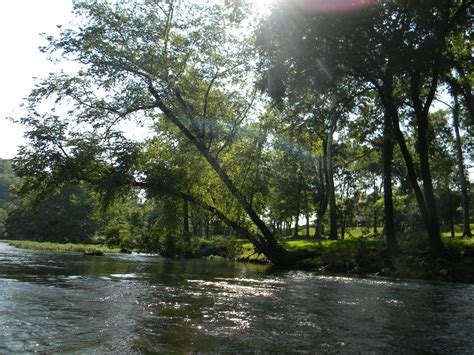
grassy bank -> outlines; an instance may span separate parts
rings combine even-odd
[[[20,240],[13,240],[7,242],[11,245],[18,248],[45,251],[73,252],[85,253],[89,254],[100,253],[119,253],[121,249],[117,248],[109,248],[103,245],[91,244],[56,243],[46,242],[39,242]]]
[[[288,240],[283,241],[287,250],[302,250],[311,252],[316,256],[300,263],[298,267],[319,272],[366,275],[378,275],[391,277],[417,279],[474,283],[474,238],[469,239],[453,238],[442,236],[448,251],[446,257],[434,259],[428,255],[425,238],[400,238],[401,257],[395,258],[389,258],[385,249],[385,242],[379,239],[359,238],[340,240],[318,240],[310,239]],[[267,261],[263,255],[255,253],[253,246],[249,243],[244,243],[238,260],[263,263]]]

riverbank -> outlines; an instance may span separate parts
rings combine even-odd
[[[447,256],[435,259],[430,256],[424,242],[423,238],[402,239],[400,242],[401,256],[393,259],[387,255],[384,241],[379,239],[358,238],[343,240],[316,240],[312,239],[290,240],[284,241],[286,249],[305,251],[313,253],[315,257],[300,262],[296,267],[302,269],[316,271],[321,273],[359,275],[375,275],[405,279],[413,279],[470,283],[474,283],[474,238],[468,239],[442,237],[447,249]],[[250,243],[244,243],[238,260],[243,261],[263,263],[268,262],[264,256],[256,253]]]
[[[120,248],[110,248],[104,245],[96,244],[85,244],[63,243],[41,242],[30,241],[22,240],[6,240],[4,241],[15,247],[25,249],[44,251],[72,252],[75,252],[93,255],[99,255],[105,253],[120,253]]]
[[[470,283],[474,283],[474,238],[468,239],[442,237],[449,253],[443,258],[434,259],[429,256],[423,238],[402,239],[400,242],[401,256],[396,258],[390,258],[386,253],[384,240],[359,237],[345,240],[317,240],[313,239],[281,240],[287,250],[311,252],[314,256],[299,263],[295,268],[313,271],[323,274],[366,275],[375,275],[405,279],[413,279]],[[194,253],[187,256],[211,259],[227,259],[245,262],[265,264],[269,262],[264,255],[255,252],[252,244],[237,240],[220,237],[200,242],[195,248]],[[7,241],[13,246],[24,249],[75,252],[94,255],[99,255],[103,253],[119,253],[120,249],[109,248],[103,245],[93,244],[64,244],[44,242],[20,241]]]

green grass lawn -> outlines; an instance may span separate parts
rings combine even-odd
[[[109,248],[103,245],[91,244],[84,244],[62,243],[40,242],[29,241],[21,240],[13,240],[7,242],[11,245],[18,248],[35,250],[44,251],[79,252],[80,253],[119,253],[121,249],[117,248]]]

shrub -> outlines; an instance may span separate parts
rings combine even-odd
[[[192,252],[193,256],[197,257],[201,257],[218,256],[230,260],[235,260],[240,253],[241,245],[234,237],[228,236],[213,236],[211,239],[197,238],[193,241],[192,246]]]

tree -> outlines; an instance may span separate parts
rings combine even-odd
[[[463,214],[463,230],[462,237],[466,236],[470,238],[469,209],[468,182],[465,175],[463,152],[459,126],[459,112],[453,107],[450,116],[448,111],[442,110],[436,111],[429,115],[432,123],[432,129],[429,133],[429,138],[432,143],[429,151],[433,161],[433,178],[438,188],[439,193],[445,196],[445,205],[440,208],[453,231],[454,228],[454,219],[457,207],[462,208]],[[461,204],[457,206],[455,202],[459,200],[458,197],[461,197]],[[448,124],[452,117],[452,125]],[[455,193],[460,191],[460,195]],[[455,95],[453,100],[456,101]]]
[[[226,8],[217,4],[200,5],[194,1],[166,2],[149,1],[108,3],[97,1],[80,1],[75,3],[75,15],[81,19],[77,27],[63,30],[58,38],[48,37],[49,45],[42,50],[53,56],[57,54],[79,64],[77,72],[52,74],[35,88],[29,98],[29,115],[21,119],[30,129],[27,134],[30,138],[31,148],[24,147],[15,163],[22,176],[29,177],[24,188],[44,190],[65,181],[86,181],[100,189],[107,190],[106,197],[131,187],[157,190],[198,205],[221,218],[250,241],[275,264],[292,264],[302,256],[287,251],[279,245],[272,232],[262,219],[254,202],[237,183],[241,170],[226,154],[236,147],[241,127],[251,122],[255,92],[251,86],[252,52],[244,32],[232,20],[232,16]],[[215,204],[166,183],[166,179],[160,181],[152,179],[142,167],[153,163],[143,152],[143,146],[127,139],[120,131],[117,123],[133,119],[143,122],[150,119],[159,132],[165,132],[174,136],[178,145],[185,141],[200,155],[238,209],[246,216],[243,223],[228,216]],[[69,101],[68,118],[53,110],[48,113],[40,113],[41,102],[58,106]]]
[[[435,256],[446,253],[440,237],[439,219],[432,182],[427,135],[430,126],[428,114],[439,85],[441,73],[449,69],[449,63],[446,59],[449,40],[453,35],[467,28],[470,2],[453,0],[439,1],[426,0],[418,2],[386,1],[352,12],[345,13],[317,12],[318,8],[306,9],[304,3],[297,2],[277,7],[266,24],[268,38],[262,47],[273,60],[269,72],[281,93],[288,85],[306,85],[310,79],[324,89],[346,81],[374,91],[385,111],[384,176],[386,183],[385,203],[386,221],[390,220],[390,189],[387,183],[391,180],[389,168],[392,141],[396,141],[399,145],[427,232],[431,253]],[[419,167],[415,167],[413,157],[408,149],[400,118],[405,112],[409,113],[410,122],[416,127]],[[394,236],[393,230],[388,236],[393,242]],[[296,73],[294,78],[287,73]],[[419,184],[419,179],[423,184],[422,190]],[[291,37],[283,35],[291,32]]]
[[[454,103],[454,107],[452,107],[452,124],[455,135],[455,148],[456,152],[458,173],[461,190],[463,214],[463,232],[461,236],[472,237],[470,225],[470,214],[469,187],[469,181],[466,177],[466,172],[462,147],[462,141],[460,131],[460,114],[461,110],[459,101],[458,91],[454,85],[452,88],[452,94]]]
[[[0,236],[3,236],[5,229],[5,224],[7,216],[7,212],[10,207],[10,190],[11,186],[18,182],[18,179],[15,174],[13,170],[12,165],[10,160],[0,159]]]
[[[17,239],[58,242],[63,243],[69,242],[74,243],[88,242],[98,228],[97,213],[96,215],[97,200],[85,189],[68,185],[63,188],[57,193],[42,201],[38,201],[34,193],[16,199],[15,204],[15,208],[9,211],[6,223],[6,232],[5,234],[8,239]]]
[[[325,150],[328,172],[327,186],[330,211],[331,239],[337,238],[336,210],[332,163],[332,152],[333,138],[339,120],[345,112],[350,112],[359,96],[365,96],[371,87],[363,78],[347,75],[340,61],[346,60],[351,62],[352,53],[332,53],[330,46],[340,42],[341,29],[348,30],[342,23],[347,20],[354,20],[349,16],[329,16],[325,14],[307,14],[300,12],[297,4],[282,4],[274,9],[273,13],[262,25],[260,31],[260,46],[268,68],[263,81],[267,90],[277,101],[285,97],[301,101],[301,97],[308,98],[303,92],[310,92],[309,98],[313,101],[308,104],[316,109],[329,106],[329,110],[319,116],[326,120],[322,130],[326,133]],[[385,131],[384,158],[385,162],[385,211],[388,228],[386,233],[388,242],[389,253],[394,255],[398,254],[393,225],[393,209],[391,201],[391,173],[390,168],[393,143],[390,118],[387,114],[385,119],[390,123]],[[329,29],[333,20],[339,24],[333,28]],[[357,44],[351,44],[347,46],[356,48]],[[343,59],[334,57],[340,55]]]

